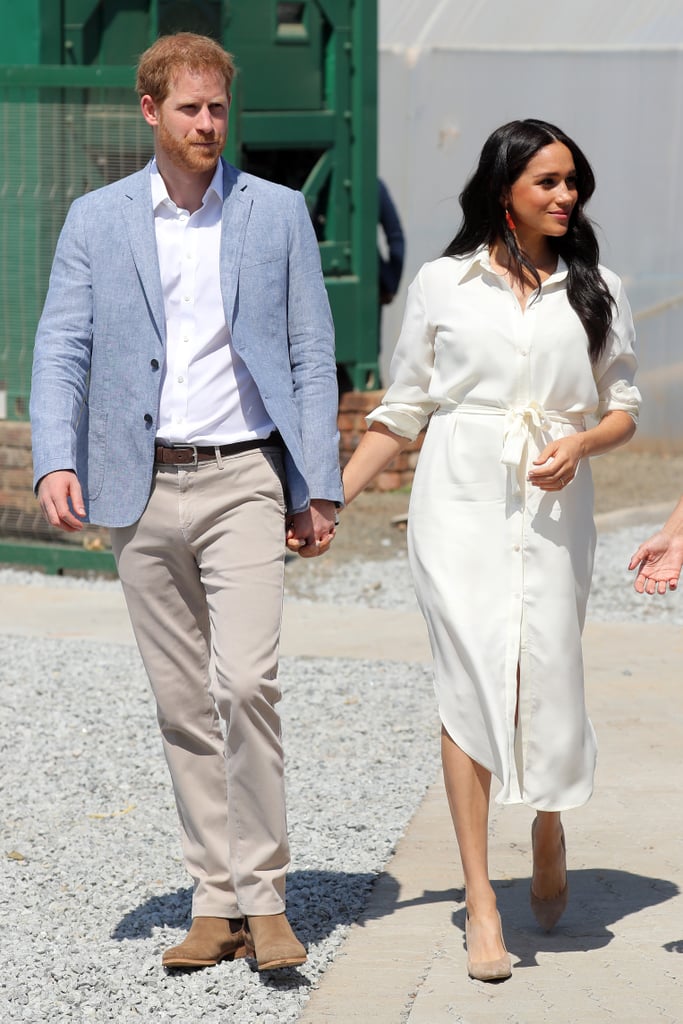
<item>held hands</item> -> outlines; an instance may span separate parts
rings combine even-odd
[[[651,595],[655,593],[665,594],[667,589],[676,590],[683,563],[683,537],[670,535],[664,530],[660,530],[641,545],[631,558],[628,568],[638,572],[633,586],[637,592]]]
[[[336,510],[334,502],[320,499],[313,499],[308,510],[289,516],[287,522],[286,543],[289,551],[298,552],[301,557],[317,557],[327,551],[335,534],[335,526]]]
[[[44,518],[53,526],[67,532],[81,531],[86,513],[80,484],[74,471],[68,470],[59,470],[45,475],[39,482],[37,495]]]
[[[528,482],[544,491],[560,491],[574,479],[582,454],[582,443],[580,433],[552,441],[548,444],[534,461],[533,466],[538,468],[532,468],[528,474]]]

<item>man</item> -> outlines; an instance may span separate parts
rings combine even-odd
[[[183,33],[160,38],[140,59],[137,79],[142,115],[154,132],[155,158],[146,169],[74,202],[59,240],[36,342],[31,403],[36,491],[47,521],[66,531],[80,530],[85,519],[111,527],[112,545],[136,638],[156,698],[158,718],[177,803],[185,863],[194,880],[192,927],[184,942],[162,955],[165,967],[202,966],[254,954],[260,970],[302,964],[307,955],[285,918],[285,879],[288,863],[277,666],[282,600],[285,538],[306,557],[326,551],[334,535],[335,505],[341,503],[333,332],[314,234],[302,195],[242,173],[222,161],[234,68],[230,55],[209,38]]]
[[[681,498],[665,523],[657,532],[640,546],[630,560],[629,570],[638,570],[634,585],[637,592],[651,594],[665,594],[668,588],[673,591],[677,588],[683,562],[683,498]]]

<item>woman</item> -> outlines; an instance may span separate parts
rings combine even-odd
[[[442,757],[447,793],[462,861],[466,890],[467,970],[474,979],[499,981],[512,973],[486,865],[490,774],[501,780],[500,803],[525,803],[534,808],[531,906],[541,926],[550,930],[565,908],[568,890],[561,811],[584,804],[591,793],[597,745],[584,703],[581,636],[594,556],[593,490],[588,458],[627,442],[634,432],[640,396],[632,384],[635,366],[632,317],[618,277],[598,264],[598,244],[583,210],[595,187],[588,160],[562,130],[539,120],[525,120],[503,125],[487,139],[476,171],[460,196],[464,221],[442,257],[422,267],[410,288],[402,329],[391,367],[392,382],[381,406],[368,417],[369,429],[343,474],[347,503],[429,423],[413,485],[409,518],[409,553],[418,599],[429,629],[442,729]],[[587,430],[588,415],[599,421]]]

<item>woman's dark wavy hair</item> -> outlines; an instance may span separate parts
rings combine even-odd
[[[604,350],[612,321],[612,298],[598,268],[599,246],[591,223],[584,213],[584,207],[595,190],[595,178],[589,163],[575,142],[556,126],[537,119],[512,121],[495,130],[484,144],[476,171],[467,183],[460,197],[463,219],[457,234],[445,250],[443,256],[468,255],[484,244],[492,246],[498,238],[502,239],[510,256],[512,273],[522,282],[526,274],[530,274],[540,289],[541,282],[537,271],[517,242],[515,235],[506,223],[503,199],[533,156],[544,147],[558,140],[570,150],[574,160],[578,198],[572,212],[566,234],[560,238],[548,237],[549,243],[568,265],[567,293],[570,304],[580,318],[588,336],[590,358],[595,363]]]

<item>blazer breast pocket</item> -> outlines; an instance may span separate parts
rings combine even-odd
[[[276,249],[244,251],[242,257],[240,268],[242,271],[259,266],[285,260],[287,254],[285,249],[281,247]]]

